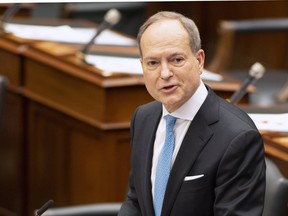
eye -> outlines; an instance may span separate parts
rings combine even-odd
[[[177,56],[179,57],[175,57],[171,59],[171,61],[174,65],[178,66],[182,65],[185,59],[182,57],[181,57]]]
[[[159,61],[155,60],[148,60],[146,63],[146,64],[149,70],[150,69],[154,69],[159,65]]]
[[[154,61],[148,61],[147,64],[148,66],[152,66],[157,64],[157,62],[153,60]]]

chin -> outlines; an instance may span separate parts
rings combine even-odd
[[[167,103],[162,102],[167,110],[171,113],[172,112],[176,110],[180,107],[179,105],[179,101],[173,101],[175,102],[170,101],[169,102],[165,102]]]

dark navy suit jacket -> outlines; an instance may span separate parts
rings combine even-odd
[[[164,199],[162,211],[162,216],[217,216],[262,216],[265,192],[265,166],[263,144],[262,138],[252,121],[246,113],[217,96],[209,87],[208,96],[193,120],[185,136],[175,161],[170,174]],[[158,124],[162,114],[162,105],[158,102],[152,102],[138,108],[135,112],[131,124],[131,160],[132,166],[129,183],[129,189],[126,200],[120,209],[119,216],[135,216],[139,215],[148,216],[154,216],[153,203],[151,192],[151,171],[154,141]],[[185,176],[204,175],[203,177],[194,180],[184,181]]]

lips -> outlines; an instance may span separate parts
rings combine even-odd
[[[170,89],[174,87],[174,85],[171,85],[169,86],[162,87],[166,90]]]
[[[161,88],[161,90],[162,92],[167,93],[171,93],[176,90],[177,86],[175,85],[168,85]]]

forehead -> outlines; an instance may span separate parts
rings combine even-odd
[[[178,20],[172,19],[165,19],[156,22],[150,25],[144,32],[141,40],[144,39],[144,40],[148,37],[153,37],[153,39],[155,39],[159,38],[162,40],[169,37],[173,38],[181,36],[188,36],[188,34],[186,30]]]
[[[188,48],[189,46],[189,38],[188,34],[186,30],[178,20],[174,20],[168,19],[170,20],[162,20],[157,22],[150,25],[143,34],[140,42],[143,53],[157,49],[162,49],[162,51],[166,48],[170,48],[174,47],[174,48],[178,47],[179,49],[184,46],[184,47]]]

